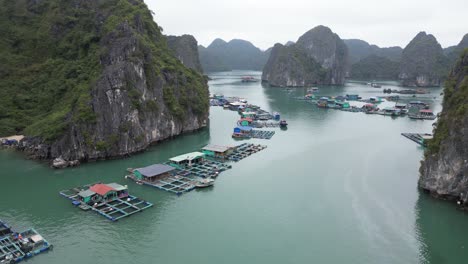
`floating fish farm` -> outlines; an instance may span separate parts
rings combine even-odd
[[[73,205],[85,211],[91,210],[112,221],[116,221],[147,209],[153,206],[153,204],[134,196],[128,194],[127,188],[128,187],[113,183],[109,184],[96,183],[60,191],[60,195],[72,201]]]
[[[23,232],[15,232],[4,222],[0,221],[0,263],[17,263],[22,261],[33,257],[37,255],[52,249],[52,245],[46,240],[34,229],[30,229]]]
[[[238,146],[229,146],[209,145],[205,147],[199,152],[186,153],[170,159],[165,164],[154,164],[146,167],[133,169],[133,168],[126,169],[130,174],[124,177],[134,181],[138,184],[149,186],[179,195],[190,191],[197,188],[197,184],[204,179],[210,179],[215,178],[222,172],[232,168],[228,162],[233,161],[237,162],[245,158],[266,148],[266,146],[245,143]]]

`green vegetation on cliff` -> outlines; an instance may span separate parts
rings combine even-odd
[[[386,58],[374,55],[371,55],[363,59],[352,65],[351,70],[351,74],[352,78],[357,79],[388,79],[392,80],[398,78],[399,70],[399,62],[393,61]]]
[[[461,55],[461,57],[456,64],[452,72],[445,83],[443,105],[443,110],[437,122],[437,126],[434,132],[434,138],[429,142],[427,151],[425,152],[426,156],[438,153],[442,142],[449,137],[450,134],[454,135],[453,130],[462,130],[463,128],[464,120],[468,115],[468,49],[465,49]],[[462,142],[461,137],[458,142]],[[452,133],[449,132],[451,127]]]
[[[97,119],[91,105],[93,87],[102,73],[102,58],[108,51],[103,43],[110,34],[121,34],[121,27],[127,24],[134,28],[142,50],[149,50],[150,57],[144,67],[147,78],[148,85],[153,84],[167,74],[171,74],[179,82],[184,83],[179,88],[176,95],[171,97],[169,88],[165,88],[165,103],[177,118],[185,119],[185,113],[189,107],[196,113],[204,113],[208,111],[207,91],[204,78],[198,73],[183,66],[170,52],[165,39],[147,7],[141,0],[110,0],[84,1],[49,0],[37,1],[20,0],[14,1],[0,0],[0,61],[0,136],[18,133],[40,137],[47,140],[54,140],[64,133],[71,124],[92,124]],[[134,107],[146,111],[156,111],[160,108],[155,103],[141,102],[138,94],[134,99]],[[188,96],[188,89],[195,90],[198,96]],[[131,83],[127,87],[130,95],[132,91]],[[140,58],[144,54],[132,54]]]

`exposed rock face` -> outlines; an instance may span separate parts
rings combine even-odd
[[[425,154],[425,160],[421,163],[419,184],[420,188],[428,191],[434,195],[443,198],[461,200],[466,208],[468,205],[468,97],[468,50],[465,50],[461,58],[453,69],[445,85],[444,95],[443,110],[437,122],[437,126],[434,132],[434,139],[430,142]]]
[[[195,70],[202,73],[203,71],[199,58],[198,48],[198,44],[195,38],[191,35],[183,35],[181,36],[167,36],[167,41],[169,48],[173,51],[175,56],[187,67]]]
[[[322,26],[318,26],[302,35],[296,43],[288,46],[277,44],[272,50],[268,61],[264,68],[262,76],[262,80],[269,83],[272,86],[306,86],[318,84],[339,85],[344,84],[348,55],[347,47],[337,34],[333,33],[329,28]]]
[[[420,32],[403,50],[399,77],[403,86],[418,86],[422,87],[439,86],[446,73],[446,70],[449,66],[446,58],[440,45],[434,36],[430,34],[429,35],[424,32]]]
[[[200,61],[205,72],[227,71],[234,70],[261,70],[266,62],[268,58],[269,53],[261,50],[248,41],[238,39],[234,39],[228,42],[221,39],[216,39],[207,47],[199,46]]]
[[[37,158],[52,159],[59,157],[66,161],[76,160],[85,161],[121,156],[144,150],[152,143],[172,137],[188,131],[194,131],[207,125],[209,108],[207,83],[201,74],[185,67],[170,52],[165,39],[146,6],[141,0],[116,1],[110,0],[103,4],[98,1],[76,1],[50,5],[64,13],[71,9],[78,22],[82,16],[92,17],[92,25],[84,30],[96,28],[97,35],[93,43],[100,52],[97,60],[96,79],[88,81],[79,89],[72,86],[65,92],[64,99],[80,92],[80,103],[73,106],[59,121],[64,124],[59,131],[53,133],[54,137],[45,138],[47,131],[29,132],[28,137],[21,142],[22,148]],[[66,30],[53,24],[49,27],[57,30],[56,38],[67,37],[66,33],[75,31],[74,24],[68,24]],[[41,4],[41,8],[47,8],[46,3],[52,3],[56,0],[28,1],[32,6]],[[55,115],[60,112],[51,112]]]

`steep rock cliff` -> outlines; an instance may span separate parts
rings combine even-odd
[[[189,35],[183,35],[181,36],[166,36],[167,40],[168,46],[173,52],[175,57],[176,57],[187,67],[195,70],[203,74],[203,70],[199,58],[198,45],[197,41],[193,36]]]
[[[443,50],[441,46],[433,35],[420,32],[410,42],[403,50],[399,77],[403,86],[418,86],[422,87],[435,86],[439,86],[446,74],[449,67],[447,59],[443,54]]]
[[[171,53],[165,39],[147,7],[142,0],[100,0],[96,1],[26,0],[11,1],[0,0],[0,30],[4,37],[0,42],[3,61],[0,83],[0,97],[7,113],[0,116],[0,125],[13,122],[14,126],[10,129],[1,129],[6,134],[12,129],[28,136],[21,144],[23,149],[37,158],[49,159],[61,156],[66,160],[92,160],[120,156],[143,150],[151,143],[201,128],[207,124],[209,103],[207,81],[196,71],[186,68]]]
[[[434,195],[442,198],[451,199],[457,199],[463,202],[466,208],[468,205],[468,49],[465,50],[454,68],[445,84],[444,95],[443,108],[434,131],[434,139],[429,142],[425,155],[425,159],[421,163],[419,184],[420,188],[428,191]]]
[[[347,47],[337,34],[333,33],[329,28],[322,26],[318,26],[307,32],[299,38],[296,44],[285,46],[277,44],[271,52],[270,57],[263,70],[262,80],[269,83],[272,86],[305,86],[317,84],[342,85],[344,82],[347,67],[348,55]]]

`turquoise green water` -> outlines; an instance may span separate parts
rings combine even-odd
[[[212,92],[244,97],[268,110],[279,111],[289,124],[288,131],[279,131],[270,141],[256,140],[250,141],[268,145],[267,149],[234,164],[232,169],[220,175],[213,189],[190,192],[179,197],[169,193],[134,184],[124,179],[125,169],[164,161],[170,157],[195,150],[209,143],[220,144],[234,144],[230,136],[238,114],[218,108],[211,108],[210,128],[159,144],[145,152],[126,159],[100,162],[64,170],[51,170],[45,164],[24,159],[20,153],[7,150],[0,151],[0,218],[19,228],[34,227],[56,246],[53,251],[34,258],[29,262],[37,264],[132,263],[378,263],[464,263],[468,257],[468,215],[459,211],[451,204],[435,200],[418,191],[417,184],[419,163],[423,154],[422,148],[401,136],[401,132],[430,132],[432,122],[319,109],[307,103],[296,101],[291,97],[305,95],[305,89],[298,89],[290,93],[281,89],[265,88],[259,83],[241,84],[240,75],[259,73],[232,72],[213,74],[209,85]],[[131,193],[155,203],[155,207],[115,223],[93,213],[79,211],[57,193],[60,190],[96,181],[117,182],[129,185]],[[322,87],[319,95],[333,95],[357,93],[364,97],[377,95],[381,90],[357,83],[349,83],[344,87]],[[440,111],[440,89],[433,89],[432,94],[422,99],[431,103],[436,112]],[[382,88],[394,88],[395,83],[389,82]]]

